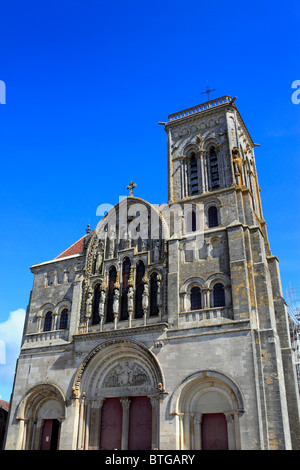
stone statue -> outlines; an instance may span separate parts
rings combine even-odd
[[[130,286],[128,288],[127,299],[128,297],[128,311],[131,312],[133,311],[133,296],[134,298],[133,288],[134,287]]]
[[[105,297],[105,291],[103,290],[101,290],[99,304],[98,313],[99,311],[99,317],[104,316]]]
[[[91,317],[92,311],[93,294],[93,290],[90,288],[89,287],[87,295],[86,308],[86,317],[89,318]]]
[[[119,313],[119,289],[114,289],[113,304],[113,313],[116,317]]]
[[[142,300],[142,308],[145,316],[148,310],[149,300],[149,288],[148,283],[145,283],[144,286],[144,290]]]

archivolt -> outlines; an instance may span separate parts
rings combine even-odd
[[[57,386],[50,384],[45,383],[41,383],[28,391],[23,397],[17,408],[16,413],[16,418],[19,419],[32,418],[37,416],[39,410],[44,403],[48,400],[53,400],[57,401],[60,406],[61,410],[61,419],[65,418],[65,397],[63,393]]]
[[[206,388],[210,383],[214,385],[214,390],[218,390],[222,393],[226,394],[235,405],[236,411],[243,412],[244,410],[244,401],[240,390],[233,380],[218,371],[206,370],[197,372],[187,377],[175,389],[171,399],[170,408],[171,414],[176,414],[180,412],[185,403],[190,401],[195,393],[202,388]]]
[[[88,387],[88,383],[92,381],[99,367],[104,369],[109,361],[115,360],[117,365],[118,357],[123,358],[128,355],[139,360],[149,372],[152,378],[152,382],[155,387],[161,384],[160,388],[164,390],[164,378],[160,367],[154,354],[142,344],[127,338],[122,339],[116,339],[103,342],[96,347],[88,354],[79,367],[75,376],[72,389],[73,393],[73,396],[78,396]]]

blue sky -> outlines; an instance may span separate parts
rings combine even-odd
[[[192,0],[139,1],[55,0],[1,0],[0,5],[0,79],[6,83],[6,104],[0,106],[1,215],[0,254],[1,258],[0,333],[12,328],[19,339],[22,308],[26,309],[33,280],[29,266],[53,258],[84,234],[88,222],[93,229],[100,219],[95,215],[98,204],[118,202],[120,196],[127,194],[126,186],[133,179],[137,184],[136,195],[157,204],[167,202],[166,134],[158,122],[166,120],[169,114],[202,102],[207,83],[216,90],[211,97],[226,95],[237,96],[236,104],[254,141],[261,145],[255,152],[263,206],[272,252],[279,258],[284,293],[289,284],[300,286],[299,197],[300,104],[292,103],[292,82],[300,80],[299,53],[300,4],[296,1],[276,2],[215,1],[211,3]],[[13,374],[17,338],[6,346],[6,364],[0,364],[0,397],[9,400]]]

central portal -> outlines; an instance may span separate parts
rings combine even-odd
[[[101,415],[100,440],[100,450],[151,450],[152,440],[152,406],[149,397],[145,396],[136,396],[125,401],[129,404],[129,413],[127,407],[125,408],[119,398],[106,398],[103,404]]]

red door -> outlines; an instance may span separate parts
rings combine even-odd
[[[100,444],[100,450],[110,450],[121,449],[122,423],[122,406],[120,402],[119,398],[109,398],[104,401],[101,412]]]
[[[133,397],[130,404],[129,423],[129,435],[128,450],[151,450],[152,440],[152,408],[151,403],[149,398],[144,396],[139,397]]]
[[[204,414],[202,418],[201,432],[202,436],[202,450],[228,450],[228,445],[227,424],[225,416],[223,413],[217,413],[213,414]]]
[[[44,421],[42,435],[41,446],[41,450],[56,450],[57,448],[58,441],[59,427],[59,421],[55,419],[46,419]]]

